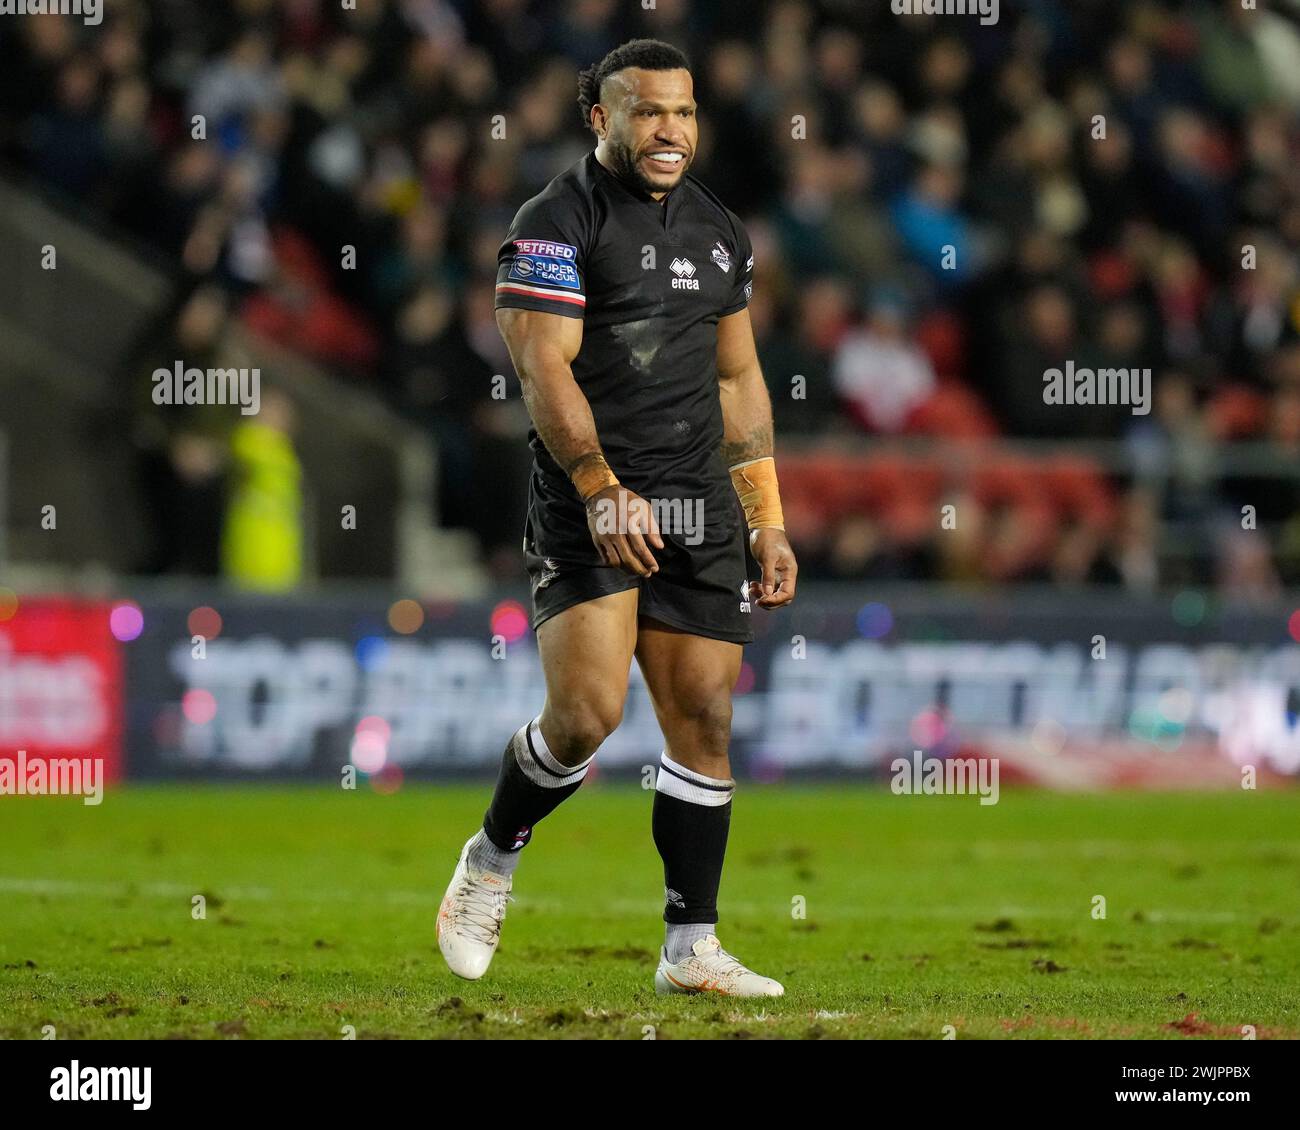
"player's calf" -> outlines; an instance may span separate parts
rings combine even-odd
[[[533,826],[556,808],[580,786],[594,755],[594,750],[575,764],[567,764],[554,755],[542,733],[539,719],[535,719],[515,733],[505,751],[481,835],[475,839],[470,857],[476,864],[500,874],[511,875],[517,862],[517,854],[531,838]]]

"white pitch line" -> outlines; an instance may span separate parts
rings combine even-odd
[[[87,896],[98,897],[124,897],[140,894],[167,898],[176,897],[189,898],[202,893],[208,887],[203,884],[188,885],[170,882],[113,883],[13,877],[0,877],[0,890],[18,894],[69,897]],[[230,887],[219,892],[222,899],[241,898],[264,900],[282,897],[268,887]]]
[[[822,903],[812,915],[817,919],[848,919],[868,923],[874,919],[977,919],[1012,918],[1072,921],[1087,918],[1087,908],[1078,911],[1038,907],[1012,906],[872,906],[869,911],[853,905]],[[0,892],[51,897],[128,897],[134,895],[188,899],[202,892],[202,888],[172,882],[106,883],[0,876]],[[394,905],[437,906],[442,895],[435,891],[384,890],[346,891],[337,890],[317,891],[300,888],[279,891],[263,887],[220,887],[218,892],[223,902],[238,900],[348,904],[378,897]],[[661,905],[655,899],[614,899],[585,903],[524,895],[518,897],[517,906],[545,913],[566,913],[578,908],[593,914],[653,915],[661,912]],[[1148,922],[1229,922],[1254,920],[1266,912],[1251,912],[1162,909],[1137,905]],[[725,900],[726,911],[759,917],[770,915],[784,903]],[[1119,921],[1127,921],[1127,906]]]

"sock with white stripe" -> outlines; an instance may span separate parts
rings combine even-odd
[[[469,861],[472,865],[506,875],[513,873],[519,852],[531,837],[533,826],[557,807],[580,786],[594,755],[575,766],[563,766],[550,752],[540,730],[538,719],[534,719],[514,734],[506,748],[490,805],[485,815],[483,830],[470,845]]]
[[[653,839],[664,864],[666,941],[668,961],[675,963],[685,956],[696,939],[714,931],[718,920],[717,901],[729,828],[734,779],[714,779],[680,765],[663,752],[661,758],[652,813]],[[702,931],[673,928],[686,926],[708,927]]]

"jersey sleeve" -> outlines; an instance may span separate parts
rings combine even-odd
[[[579,209],[561,198],[542,195],[527,202],[518,212],[499,251],[495,296],[495,308],[511,307],[558,314],[575,318],[583,318],[586,303],[584,251],[586,220]]]
[[[747,232],[741,221],[735,220],[735,226],[737,247],[735,283],[727,302],[721,310],[719,316],[727,316],[747,307],[752,296],[754,260],[752,246]]]

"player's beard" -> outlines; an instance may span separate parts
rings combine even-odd
[[[641,169],[638,156],[627,143],[611,141],[607,145],[614,172],[624,181],[632,184],[649,194],[669,191],[677,185],[692,161],[692,155],[688,154],[683,158],[677,179],[672,185],[662,185],[648,178]]]

